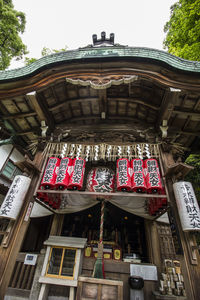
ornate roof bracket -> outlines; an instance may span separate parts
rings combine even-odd
[[[117,75],[114,75],[110,76],[97,76],[92,78],[90,77],[88,78],[86,77],[82,79],[83,78],[70,78],[66,77],[66,81],[69,83],[76,85],[87,86],[89,86],[94,89],[106,89],[114,85],[128,84],[137,80],[138,80],[138,76],[134,75],[121,75],[123,76]]]

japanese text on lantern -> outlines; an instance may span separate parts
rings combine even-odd
[[[149,174],[149,180],[152,186],[159,186],[159,177],[157,172],[157,168],[156,161],[154,160],[149,160],[147,163],[147,171]]]
[[[52,159],[50,158],[48,162],[48,164],[46,168],[43,180],[43,182],[49,183],[51,181],[54,171],[57,161],[57,159],[53,158]]]
[[[72,181],[73,179],[73,183],[78,183],[80,182],[82,178],[82,174],[84,162],[84,160],[76,160],[74,167],[73,177]]]
[[[59,169],[59,171],[56,179],[56,183],[58,183],[62,182],[66,175],[66,171],[69,163],[69,159],[67,157],[66,159],[62,159],[61,162]]]
[[[128,168],[127,164],[127,160],[120,160],[118,164],[118,166],[119,178],[118,178],[120,185],[126,184],[128,180],[127,172]]]
[[[114,174],[105,168],[98,168],[96,171],[95,177],[94,179],[96,182],[97,183],[94,188],[96,192],[107,192],[112,191],[112,187],[114,176]]]

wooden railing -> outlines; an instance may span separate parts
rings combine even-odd
[[[35,271],[36,265],[26,265],[25,266],[24,261],[26,254],[27,253],[19,253],[17,258],[13,272],[9,285],[9,287],[19,289],[27,290],[31,290],[34,275]]]

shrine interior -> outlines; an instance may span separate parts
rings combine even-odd
[[[122,256],[125,260],[125,258],[134,255],[143,262],[148,262],[148,258],[146,250],[147,249],[146,245],[144,223],[144,219],[133,214],[127,212],[107,202],[105,207],[104,226],[104,233],[103,238],[104,244],[104,248],[112,250],[114,246],[121,248],[122,252]],[[87,238],[88,242],[87,244],[97,248],[99,239],[99,230],[101,210],[100,204],[98,204],[93,207],[78,213],[70,214],[66,214],[64,220],[62,231],[62,236],[79,237]]]

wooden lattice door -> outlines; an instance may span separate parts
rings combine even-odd
[[[163,223],[157,223],[157,227],[159,239],[160,244],[161,256],[162,260],[165,259],[174,259],[176,258],[176,254],[174,244],[172,235],[170,225]]]

